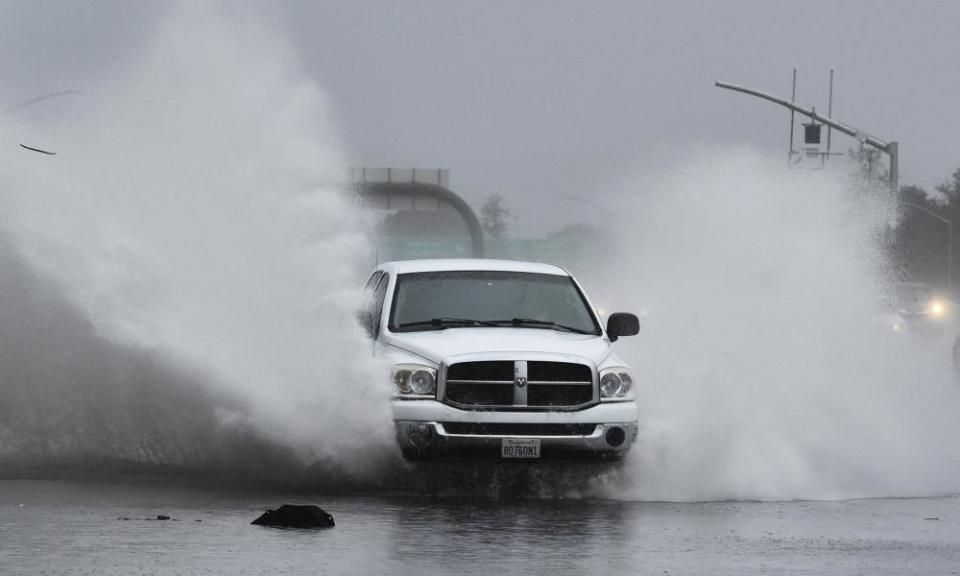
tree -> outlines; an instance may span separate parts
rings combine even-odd
[[[944,269],[945,247],[945,239],[941,224],[927,212],[941,213],[946,207],[935,202],[924,189],[913,185],[902,187],[899,191],[899,222],[894,233],[894,241],[893,252],[897,279],[933,283],[945,283]]]
[[[508,229],[507,217],[510,215],[510,211],[502,206],[503,198],[498,194],[493,194],[487,198],[481,208],[481,213],[482,227],[484,231],[489,237],[496,238],[500,238],[504,236]]]
[[[960,168],[957,168],[953,173],[950,179],[935,187],[935,189],[943,195],[947,203],[954,206],[960,204]]]
[[[960,167],[948,179],[936,187],[936,194],[930,194],[916,186],[903,186],[899,192],[899,203],[901,207],[900,220],[894,235],[892,251],[900,278],[944,286],[951,283],[946,276],[946,260],[948,256],[948,232],[953,232],[952,242],[954,246],[960,245],[960,240],[957,236],[960,231]],[[955,226],[947,227],[930,213],[949,220]]]
[[[548,233],[546,239],[557,242],[565,242],[567,241],[580,244],[587,244],[596,240],[600,237],[599,231],[593,226],[589,224],[577,222],[566,225],[559,229]]]

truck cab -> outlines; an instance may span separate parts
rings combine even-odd
[[[639,332],[638,317],[628,313],[611,314],[605,326],[579,284],[564,268],[541,263],[476,259],[432,259],[383,263],[374,270],[366,285],[368,305],[359,318],[373,341],[374,354],[390,364],[391,406],[400,449],[407,460],[476,458],[533,460],[563,458],[618,459],[628,451],[637,436],[637,409],[633,397],[634,378],[628,365],[616,355],[611,344],[619,338]]]

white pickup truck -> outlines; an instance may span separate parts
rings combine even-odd
[[[637,434],[637,410],[633,398],[634,379],[628,366],[612,350],[611,342],[639,331],[638,317],[627,313],[611,314],[605,327],[576,280],[563,268],[539,263],[477,259],[433,259],[382,263],[367,281],[368,306],[359,316],[374,343],[374,355],[385,357],[392,366],[392,410],[399,446],[407,460],[466,458],[501,459],[579,458],[618,459],[629,449]]]

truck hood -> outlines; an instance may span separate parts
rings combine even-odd
[[[606,337],[562,332],[549,329],[498,327],[473,327],[401,333],[391,333],[384,339],[386,344],[414,354],[437,364],[449,357],[462,354],[485,353],[501,353],[515,355],[519,353],[537,353],[571,355],[587,359],[599,365],[612,353],[611,347]]]

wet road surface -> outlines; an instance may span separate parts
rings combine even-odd
[[[0,480],[0,574],[416,574],[421,575],[596,574],[960,574],[960,498],[861,500],[833,502],[786,502],[654,503],[581,500],[506,500],[406,497],[332,497],[212,491],[142,483],[125,484],[36,480]],[[249,525],[263,510],[283,503],[316,503],[334,515],[337,527],[321,531],[279,530]],[[156,520],[158,515],[169,515],[172,520]]]

